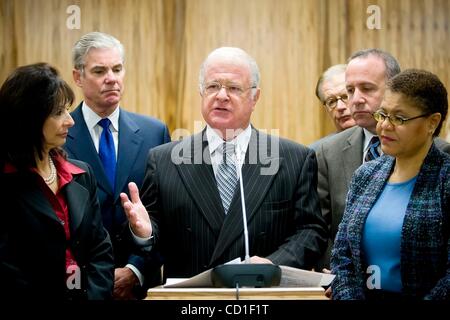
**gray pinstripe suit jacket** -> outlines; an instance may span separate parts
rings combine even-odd
[[[208,146],[204,132],[189,137],[183,140],[159,146],[150,151],[145,178],[141,190],[142,200],[152,219],[156,244],[155,249],[162,254],[164,261],[164,277],[190,277],[212,267],[238,257],[244,258],[244,239],[239,189],[237,188],[227,216],[224,212],[210,161]],[[253,129],[242,172],[246,201],[251,256],[256,255],[268,258],[276,264],[280,264],[304,268],[309,268],[314,265],[326,246],[326,225],[321,216],[316,188],[317,182],[317,170],[314,151],[291,141],[267,135]],[[274,174],[262,175],[261,170],[275,164],[279,166]],[[278,140],[279,153],[274,147]],[[258,153],[257,159],[252,157]]]

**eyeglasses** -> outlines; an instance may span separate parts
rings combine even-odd
[[[229,85],[222,84],[218,82],[213,82],[205,84],[204,89],[204,93],[208,96],[216,95],[224,87],[228,95],[239,96],[240,96],[247,90],[256,88],[256,86],[246,87],[248,88],[243,88],[242,86],[235,84],[227,84]]]
[[[324,104],[329,110],[333,110],[337,105],[337,103],[340,99],[344,104],[348,102],[348,95],[346,94],[344,94],[340,96],[332,96],[325,100]]]
[[[403,125],[405,122],[419,118],[428,116],[430,114],[424,114],[417,116],[409,118],[405,118],[398,116],[396,116],[388,115],[381,111],[377,111],[373,113],[372,114],[373,118],[378,122],[383,122],[388,118],[391,124],[395,126]]]

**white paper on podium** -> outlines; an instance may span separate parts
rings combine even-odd
[[[207,287],[213,287],[211,279],[211,268],[193,277],[189,278],[168,278],[166,282],[163,287],[168,288],[193,288],[198,287],[196,288]]]
[[[286,266],[280,265],[282,272],[280,283],[279,287],[317,287],[328,286],[334,278],[334,275],[310,271]],[[212,268],[190,278],[168,278],[164,286],[166,288],[192,288],[213,287],[211,276]],[[240,263],[239,260],[233,260],[228,263]]]
[[[209,287],[213,287],[211,276],[212,269],[209,269],[193,277],[189,278],[168,278],[163,286],[163,287],[168,288],[182,288]],[[227,264],[240,264],[241,262],[240,258],[236,258],[226,263]]]
[[[330,285],[335,276],[336,275],[322,273],[306,270],[281,265],[282,274],[280,282],[280,287],[317,287],[326,286]]]

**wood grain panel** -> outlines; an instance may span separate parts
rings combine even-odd
[[[15,43],[13,40],[15,30],[14,25],[14,2],[10,1],[2,1],[0,4],[0,72],[0,84],[4,80],[17,64],[16,58],[17,58]]]
[[[100,31],[113,34],[124,44],[126,51],[126,90],[122,105],[125,109],[157,117],[166,122],[172,131],[178,128],[185,128],[189,132],[199,131],[203,125],[195,125],[196,121],[202,121],[198,88],[198,72],[201,62],[212,49],[222,46],[238,46],[250,53],[260,65],[262,94],[252,119],[256,127],[269,130],[278,129],[280,135],[307,144],[333,131],[333,126],[314,94],[315,83],[322,71],[334,64],[343,63],[353,51],[369,47],[379,47],[395,55],[403,68],[418,67],[437,73],[446,86],[450,87],[449,65],[450,61],[450,31],[449,26],[450,0],[246,0],[225,0],[221,1],[197,0],[0,0],[0,83],[17,66],[44,60],[56,66],[68,82],[75,88],[72,78],[71,47],[80,36],[91,31]],[[371,30],[366,26],[368,5],[378,5],[381,10],[381,30]],[[78,5],[81,10],[81,29],[69,30],[66,26],[68,5]],[[77,101],[81,100],[81,92],[77,89]]]

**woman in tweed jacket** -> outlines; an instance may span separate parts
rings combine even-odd
[[[450,244],[449,240],[450,182],[450,157],[434,147],[433,138],[439,134],[448,106],[446,89],[438,78],[429,72],[410,69],[402,72],[389,81],[381,108],[373,116],[378,121],[377,130],[384,156],[364,164],[354,174],[348,194],[345,212],[333,248],[331,262],[332,272],[337,276],[332,284],[332,299],[450,299]]]

